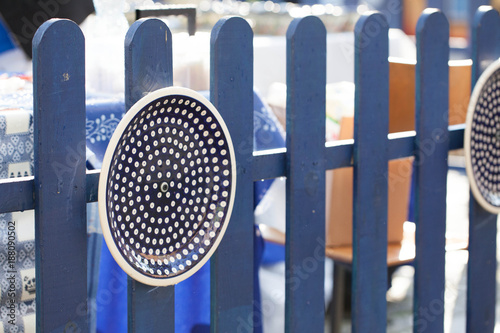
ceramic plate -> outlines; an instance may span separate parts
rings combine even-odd
[[[473,195],[480,205],[489,212],[496,214],[500,213],[500,62],[496,61],[485,70],[478,80],[471,96],[467,113],[464,143],[466,163],[466,169]]]
[[[203,96],[187,88],[170,87],[153,92],[140,100],[129,110],[119,124],[111,139],[105,154],[99,182],[99,208],[101,224],[106,242],[114,258],[126,273],[136,280],[149,285],[164,286],[178,283],[196,272],[210,257],[216,249],[224,234],[232,211],[236,179],[234,152],[230,136],[224,121],[213,105]]]

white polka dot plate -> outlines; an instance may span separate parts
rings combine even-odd
[[[232,142],[224,121],[213,105],[201,95],[187,88],[171,87],[155,91],[140,100],[126,113],[112,137],[103,160],[99,185],[99,209],[104,238],[115,260],[128,275],[142,283],[155,286],[163,286],[175,284],[194,274],[211,256],[221,241],[229,221],[233,205],[236,180],[236,167]]]
[[[478,80],[472,93],[467,113],[464,141],[466,169],[473,195],[480,205],[486,210],[495,214],[500,213],[500,62],[496,61],[485,70]]]

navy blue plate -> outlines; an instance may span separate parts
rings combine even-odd
[[[500,62],[496,61],[485,70],[478,80],[471,96],[467,115],[464,142],[466,165],[466,170],[474,197],[483,208],[492,213],[496,214],[500,213]]]
[[[230,136],[222,118],[213,105],[200,94],[185,88],[171,87],[156,91],[139,100],[124,116],[112,137],[104,157],[99,186],[99,203],[101,224],[106,242],[114,258],[127,274],[136,280],[149,285],[160,286],[176,284],[193,274],[209,259],[222,239],[232,211],[236,178],[234,151]]]

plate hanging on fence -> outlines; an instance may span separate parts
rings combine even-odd
[[[495,214],[500,213],[500,61],[496,61],[485,70],[478,80],[472,93],[467,113],[464,143],[466,164],[466,169],[473,195],[480,205],[486,210]]]
[[[186,88],[171,87],[155,91],[138,101],[123,117],[111,139],[103,160],[99,184],[99,213],[105,240],[115,260],[128,275],[142,283],[155,286],[163,286],[175,284],[194,274],[210,257],[216,249],[224,234],[232,211],[236,181],[236,166],[232,142],[226,126],[220,114],[208,100],[199,94]]]

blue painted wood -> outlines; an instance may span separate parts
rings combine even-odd
[[[391,159],[397,159],[405,157],[412,156],[415,149],[415,143],[414,145],[415,135],[415,131],[408,131],[406,132],[396,133],[392,133],[388,135],[389,140],[388,145],[388,157],[391,161]],[[409,155],[405,154],[408,152],[413,152]]]
[[[472,31],[474,28],[476,22],[477,24],[476,17],[476,12],[479,7],[484,6],[490,5],[491,1],[489,0],[467,0],[468,8],[468,21],[470,30],[472,36]]]
[[[15,211],[20,211],[34,208],[33,187],[34,182],[33,177],[28,177],[24,179],[6,179],[0,180],[0,213],[5,213]],[[262,179],[270,179],[280,177],[284,177],[286,173],[286,148],[254,152],[253,165],[253,178],[255,182]],[[352,165],[353,140],[328,142],[325,148],[325,169],[332,169],[344,167]],[[404,134],[401,136],[389,135],[389,159],[393,159],[412,156],[414,155],[415,147],[414,142],[416,134]],[[87,171],[87,202],[93,202],[97,201],[97,192],[100,170]],[[448,149],[453,150],[463,148],[464,124],[449,126],[450,144]]]
[[[160,19],[141,19],[133,23],[127,33],[125,39],[125,82],[126,86],[125,101],[126,111],[136,102],[150,92],[169,86],[173,85],[172,50],[172,36],[170,30]]]
[[[489,213],[480,206],[471,193],[469,207],[469,257],[467,287],[467,332],[493,332],[495,324],[496,276],[496,251],[497,215]],[[472,58],[473,62],[472,73],[472,88],[477,80],[485,68],[500,56],[500,18],[497,11],[488,6],[482,6],[477,12],[475,18],[471,36],[472,42]]]
[[[47,66],[42,67],[42,60],[44,57],[44,52],[53,47],[46,47],[44,43],[62,43],[68,35],[71,35],[74,30],[74,26],[61,33],[57,32],[57,38],[51,36],[49,39],[47,36],[54,33],[51,29],[56,27],[48,28],[40,33],[42,37],[34,41],[40,45],[38,45],[35,52],[36,56],[34,61],[35,65],[34,77],[35,83],[35,110],[36,108],[35,115],[38,111],[37,121],[46,124],[50,123],[50,125],[40,125],[40,131],[36,131],[37,142],[41,145],[37,146],[38,152],[36,158],[38,162],[37,167],[36,180],[32,179],[25,179],[9,181],[0,181],[0,202],[2,202],[2,206],[0,210],[4,212],[21,209],[39,208],[37,217],[41,222],[50,214],[51,218],[55,214],[65,214],[60,212],[60,209],[46,209],[45,207],[55,204],[52,199],[46,199],[58,195],[64,195],[68,193],[72,193],[74,199],[72,208],[74,212],[80,209],[81,198],[83,195],[83,201],[95,201],[98,172],[88,173],[85,177],[85,173],[78,172],[75,176],[71,176],[69,180],[65,178],[70,176],[66,174],[67,169],[64,168],[64,164],[58,166],[59,173],[55,175],[57,177],[64,179],[62,183],[55,182],[54,184],[61,184],[62,191],[58,193],[48,193],[45,186],[39,187],[40,184],[53,184],[46,179],[54,178],[54,174],[57,171],[52,170],[52,176],[50,168],[43,169],[39,166],[46,165],[49,158],[43,157],[50,152],[52,154],[56,154],[54,159],[50,157],[51,163],[60,161],[62,156],[72,158],[76,156],[82,157],[77,149],[75,154],[71,153],[66,155],[61,155],[64,151],[64,147],[72,145],[77,141],[66,141],[64,135],[67,135],[68,129],[73,129],[72,135],[72,139],[78,138],[81,134],[74,135],[79,131],[75,131],[76,123],[81,121],[81,106],[70,108],[76,110],[77,114],[76,118],[71,113],[71,118],[63,113],[71,103],[76,103],[82,99],[84,95],[81,92],[80,88],[76,88],[72,90],[65,85],[75,84],[75,80],[71,80],[84,72],[83,66],[71,66],[69,71],[61,72],[63,74],[68,73],[68,77],[72,79],[70,80],[59,82],[53,82],[54,76],[48,75],[50,71],[55,69],[55,67]],[[238,202],[245,201],[245,198],[251,197],[251,181],[254,177],[255,179],[266,178],[270,178],[292,174],[291,169],[299,169],[296,173],[297,175],[304,170],[299,170],[301,164],[289,166],[289,164],[292,159],[300,155],[296,154],[289,144],[288,153],[282,149],[277,152],[266,152],[256,153],[254,158],[252,156],[251,149],[248,149],[248,141],[252,134],[250,126],[244,126],[251,122],[252,124],[251,111],[247,110],[241,111],[241,107],[238,103],[238,98],[233,97],[236,93],[234,92],[239,92],[239,96],[243,101],[242,105],[252,105],[251,100],[251,86],[252,88],[251,79],[251,65],[252,61],[251,56],[251,31],[242,21],[233,21],[240,19],[231,19],[225,20],[214,30],[213,45],[214,45],[213,56],[212,62],[218,65],[218,69],[213,71],[218,75],[214,75],[212,79],[212,96],[213,100],[220,104],[226,113],[221,112],[228,123],[231,122],[230,131],[237,133],[233,136],[234,142],[238,142],[242,145],[237,145],[236,148],[239,160],[238,167],[239,172],[238,176],[240,181],[244,178],[246,186],[239,183],[237,193],[243,193],[237,200]],[[211,329],[214,331],[221,332],[228,331],[232,332],[239,327],[243,329],[247,329],[252,326],[254,319],[252,309],[253,294],[251,288],[253,288],[253,267],[249,267],[250,263],[239,263],[240,253],[253,253],[253,243],[249,245],[252,241],[253,237],[253,221],[250,222],[252,214],[251,201],[250,205],[246,199],[247,202],[241,205],[235,215],[238,214],[238,222],[236,223],[238,230],[232,234],[236,236],[236,241],[230,245],[227,246],[224,253],[217,258],[213,259],[217,262],[213,264],[214,269],[212,274],[213,274],[214,279],[212,279],[213,285],[213,289],[219,294],[213,297],[217,299],[213,305],[213,318],[214,324]],[[494,246],[494,241],[492,235],[496,235],[496,224],[490,215],[485,215],[483,210],[474,202],[472,202],[471,211],[471,243],[470,247],[469,288],[468,305],[469,309],[468,316],[468,331],[491,331],[492,323],[494,323],[494,317],[492,317],[494,310],[494,297],[493,300],[493,306],[491,305],[492,299],[491,295],[494,294],[495,283],[494,282],[494,263],[495,259],[494,255],[495,251]],[[169,327],[173,327],[173,293],[173,289],[169,291],[162,288],[152,290],[145,286],[132,284],[130,290],[133,307],[132,307],[135,318],[136,316],[142,317],[144,321],[157,326],[139,326],[146,331],[156,330],[163,331],[168,331]],[[128,72],[128,87],[130,87],[127,94],[129,106],[136,100],[144,95],[144,93],[160,87],[166,86],[171,84],[171,64],[163,68],[158,66],[158,62],[153,63],[155,67],[151,67],[151,63],[143,59],[150,54],[138,52],[138,53],[129,52],[130,59],[135,60],[139,59]],[[498,15],[494,12],[487,12],[487,9],[483,9],[476,33],[476,37],[472,37],[477,39],[477,51],[474,56],[476,60],[474,64],[473,70],[475,74],[473,74],[473,80],[475,80],[484,67],[479,67],[479,64],[487,64],[500,55],[498,48],[499,43],[493,43],[490,41],[499,39],[498,35],[500,30],[498,27]],[[326,168],[334,168],[351,165],[351,159],[357,155],[352,153],[354,151],[358,152],[363,150],[364,148],[359,149],[359,145],[361,145],[363,141],[357,138],[356,145],[351,142],[335,143],[321,149],[321,152],[314,152],[314,155],[320,156],[318,164],[317,164],[312,167],[317,167],[317,170],[323,170]],[[416,139],[413,135],[408,135],[390,140],[386,143],[391,151],[385,158],[393,158],[411,155],[415,147],[426,147],[422,145],[422,140],[426,138],[423,134],[426,130],[439,128],[441,127],[432,127],[426,126],[427,122],[422,121],[423,122],[417,126],[419,133]],[[50,315],[50,311],[54,311],[55,307],[43,303],[48,294],[54,296],[59,291],[55,291],[53,286],[47,286],[49,279],[42,277],[39,280],[40,292],[41,296],[37,297],[39,304],[38,308],[48,315],[40,318],[45,318],[39,320],[39,325],[55,325],[58,321],[52,321]],[[40,247],[40,244],[44,242],[47,243],[48,237],[43,233],[50,229],[52,230],[46,222],[37,223],[37,238],[41,240],[36,244],[44,251],[44,255],[37,254],[37,260],[38,258],[37,267],[42,267],[40,275],[49,276],[46,269],[48,265],[44,258],[50,258],[55,255],[54,251],[49,248],[54,246]],[[56,58],[53,63],[64,66],[70,63],[80,61],[83,56],[83,47],[79,48],[81,46],[81,37],[80,35],[75,39],[71,39],[71,42],[63,43],[64,47],[58,46],[58,57],[62,55],[68,47],[74,47],[75,43],[80,45],[76,49],[76,57]],[[436,317],[432,311],[438,308],[440,299],[436,298],[429,303],[428,308],[416,308],[418,318],[416,316],[416,324],[420,329],[424,324],[419,319],[423,319],[427,321],[425,325],[442,320],[438,314]],[[419,78],[425,87],[434,87],[441,81],[437,80],[432,80],[428,77],[434,77],[425,71],[426,65],[441,73],[442,63],[434,67],[434,63],[429,65],[429,61],[439,61],[436,59],[426,59],[425,61],[419,62],[423,69],[422,77]],[[358,35],[359,39],[356,41],[360,42],[363,47],[358,48],[360,53],[365,52],[365,49],[377,47],[372,44],[374,40],[378,40],[377,38],[370,35],[377,31],[376,25],[368,26],[365,20],[365,28],[369,29],[365,31],[365,35]],[[48,136],[47,129],[53,130],[56,126],[67,122],[69,125],[59,130],[63,135],[58,135],[57,138],[59,142],[54,143],[54,145],[64,143],[63,149],[59,149],[59,151],[50,151],[46,148],[54,141],[49,141],[45,140],[45,136]],[[463,146],[463,139],[460,137],[463,136],[463,128],[454,127],[449,137],[449,149],[455,149]],[[78,303],[79,307],[73,310],[77,316],[76,320],[68,321],[64,324],[68,329],[77,325],[85,331],[85,327],[81,326],[78,320],[85,317],[85,303]],[[71,250],[77,247],[82,246],[81,235],[85,235],[84,224],[82,225],[78,225],[76,229],[83,229],[77,242],[72,242],[70,247],[65,246],[65,252],[71,253],[73,261],[81,259],[74,255],[77,251]],[[137,48],[131,47],[135,50],[139,50],[145,46],[142,44],[148,44],[151,38],[155,39],[155,32],[136,40],[131,39],[130,41],[133,45],[134,42],[138,43]],[[243,38],[244,50],[234,50],[234,39],[241,41],[239,37],[234,37],[235,32],[230,30],[241,31],[245,33]],[[420,103],[423,105],[427,101],[437,98],[437,97],[430,93],[440,90],[430,88],[429,91],[422,92]],[[361,318],[368,324],[370,324],[369,331],[377,330],[381,326],[367,317],[357,315]],[[68,238],[74,237],[74,235],[78,236],[74,229],[75,229],[73,224],[71,225],[72,229],[66,232],[64,224],[62,227],[58,224],[59,230],[63,230],[65,234],[69,235]],[[73,192],[65,188],[70,181],[74,183],[78,181],[80,185]],[[307,127],[307,124],[301,124],[298,120],[291,117],[288,123],[294,123],[297,128],[304,126]],[[65,273],[63,284],[57,284],[58,290],[61,285],[65,288],[68,282],[66,277],[69,276],[69,280],[73,278],[73,274],[67,275]],[[44,113],[48,110],[56,110],[58,119],[51,118],[49,114]],[[63,296],[71,295],[72,296],[84,294],[82,287],[76,292],[72,291]],[[441,146],[447,146],[435,136],[433,137],[431,132],[431,137],[437,140],[439,144],[437,148],[438,150],[445,149]],[[355,330],[361,331],[361,326],[365,324],[360,322],[361,320],[355,320]],[[423,225],[427,225],[427,228],[431,228],[430,230],[436,230],[430,227],[430,223],[419,222],[419,228],[423,234]],[[305,290],[310,289],[309,291],[319,292],[322,288],[318,288],[316,284],[314,287],[303,288]],[[291,290],[290,285],[298,281],[293,279],[294,275],[292,273],[289,278],[288,286]],[[424,148],[422,148],[417,155],[421,158],[426,157]],[[296,201],[300,201],[300,205],[303,205],[304,198],[308,196],[297,196]],[[426,168],[427,162],[420,165],[420,174],[426,174],[422,170]],[[75,98],[67,99],[61,102],[62,98],[72,94],[78,97]],[[298,249],[288,249],[289,252],[295,252],[303,255],[302,251]],[[365,96],[367,90],[360,89],[357,94]],[[314,91],[314,89],[310,83],[304,91]],[[50,97],[48,93],[49,89],[53,89],[57,92]],[[80,265],[77,269],[80,273],[85,271],[84,269],[84,265]],[[168,322],[166,327],[164,323],[159,323],[158,318],[164,319]],[[355,280],[359,278],[360,282],[358,286],[365,282],[360,274]],[[300,314],[297,317],[303,318],[307,312],[301,310]],[[299,72],[300,75],[305,75],[304,73],[300,73],[299,67],[295,66],[294,67],[294,72]],[[296,327],[294,323],[290,322],[289,326],[289,330],[292,330]],[[428,34],[433,38],[442,38],[441,34],[434,35],[432,34]],[[433,51],[439,54],[444,54],[440,48],[438,48]],[[288,295],[293,294],[298,294],[302,291],[292,290]],[[426,111],[426,117],[435,118],[433,121],[437,121],[437,116],[435,115],[428,116]],[[72,213],[70,222],[73,223],[77,220]],[[300,278],[303,274],[299,276],[299,272],[296,265],[295,270],[296,276]],[[169,37],[168,32],[165,32],[163,36],[167,36],[166,41],[172,40]],[[421,305],[423,297],[419,294],[417,296]],[[233,273],[236,270],[242,273],[236,277]],[[319,211],[315,211],[315,220],[322,220],[317,218]],[[364,273],[368,270],[368,266],[366,265],[362,268]],[[67,312],[65,308],[62,317],[64,317],[66,313],[71,311],[69,307]],[[54,96],[59,99],[56,106],[53,98]],[[377,21],[380,27],[381,17],[377,17],[376,23]],[[57,208],[61,208],[61,199],[57,203]],[[370,279],[376,279],[378,275],[370,275]],[[425,79],[426,77],[433,86],[425,83]],[[292,94],[291,99],[297,99],[297,94]],[[309,113],[306,122],[311,122],[315,120],[310,120],[310,115]],[[378,91],[381,89],[385,89],[384,87],[380,88],[380,84],[376,84]],[[53,243],[61,243],[61,241],[58,237]],[[357,124],[359,133],[363,132],[358,128],[362,128],[362,125]],[[305,159],[298,162],[300,163],[304,162],[308,163],[309,159]],[[293,238],[293,232],[288,231],[289,237]],[[290,138],[291,141],[297,142],[301,141],[294,138]],[[312,331],[311,324],[308,323],[307,329]],[[377,104],[375,109],[382,109],[381,105]],[[298,107],[296,107],[297,113],[300,117],[301,114]],[[58,265],[57,260],[49,264],[52,265]],[[160,52],[152,58],[160,58]],[[413,140],[417,140],[417,146],[412,144]],[[36,203],[33,197],[33,193],[35,193],[37,199]],[[322,143],[318,145],[314,145],[314,147],[323,147]],[[87,184],[87,190],[82,192],[81,190],[85,188],[85,184]],[[59,312],[61,303],[59,301],[57,309]],[[442,325],[438,326],[437,331],[442,330]],[[234,55],[236,52],[238,61],[235,61]],[[308,281],[313,279],[311,276],[304,280]],[[171,61],[171,57],[167,57],[166,62]],[[320,246],[315,248],[315,251],[322,246],[325,246],[319,243]],[[85,249],[81,250],[77,253],[85,253]],[[422,263],[418,267],[418,271],[421,271]],[[300,300],[297,304],[304,300],[300,297],[296,298]],[[66,305],[67,300],[62,300],[63,305]],[[240,113],[233,112],[234,109],[238,109]],[[137,325],[138,321],[134,320],[133,325]],[[361,107],[362,103],[357,103],[357,107]],[[297,232],[295,232],[295,238],[299,238]],[[378,112],[371,107],[371,112]],[[420,237],[419,240],[423,245],[422,237]],[[77,169],[80,170],[81,165],[77,165]],[[233,247],[234,243],[238,243],[237,247]],[[62,326],[54,328],[58,331]],[[244,214],[245,212],[248,214],[239,216],[239,213]],[[226,48],[232,48],[229,53]],[[357,177],[359,182],[363,177]],[[293,182],[295,187],[299,182]],[[431,195],[437,195],[435,190]],[[315,326],[316,320],[311,320]],[[313,233],[313,231],[308,229],[307,232]],[[136,25],[136,32],[140,30]],[[63,89],[70,89],[70,93]],[[429,109],[422,107],[422,111]],[[362,187],[363,191],[367,191],[365,187]],[[442,260],[439,253],[438,260]],[[82,273],[80,277],[86,275],[86,273]],[[139,86],[140,88],[137,89],[131,88]],[[382,311],[385,313],[385,304]],[[437,272],[436,271],[433,266],[433,273]],[[379,151],[380,146],[377,146],[377,151]],[[312,223],[309,223],[309,228],[311,228]],[[137,68],[143,68],[136,72]],[[239,73],[239,80],[237,75],[233,74]],[[43,109],[43,117],[40,116]],[[424,127],[424,131],[421,131],[421,127]],[[319,137],[321,133],[315,133]],[[318,137],[313,140],[315,140],[319,142]],[[360,166],[362,162],[357,167],[362,170]],[[34,190],[34,184],[37,184],[36,188]],[[385,287],[377,289],[385,290]],[[488,298],[484,298],[484,295],[488,295]],[[164,314],[172,314],[170,317]],[[305,240],[299,239],[300,243]],[[156,69],[159,69],[159,74],[157,73]],[[376,98],[371,100],[372,104]],[[386,150],[386,147],[382,147],[384,151]],[[425,34],[426,29],[424,29],[422,30]],[[365,44],[366,40],[371,41]],[[231,66],[227,66],[228,63],[232,64]],[[313,180],[316,181],[316,179],[313,175]],[[446,178],[443,176],[440,181]],[[379,318],[386,318],[383,315]],[[418,43],[423,43],[420,39]],[[295,56],[300,58],[300,54]],[[63,80],[67,77],[63,75]],[[377,123],[375,127],[380,127]],[[294,130],[294,133],[298,132],[298,130]],[[307,138],[305,140],[311,140],[313,139]],[[304,190],[304,188],[299,188],[299,190]],[[441,248],[437,248],[440,253]],[[319,252],[313,252],[313,254],[317,254]],[[301,284],[306,283],[301,280]],[[147,291],[151,291],[149,296]],[[47,84],[47,82],[52,82],[51,84]],[[321,163],[324,163],[321,169]],[[61,248],[56,246],[57,250]],[[290,263],[293,260],[288,259]],[[371,296],[362,296],[366,298]],[[298,325],[303,325],[303,323],[299,323]],[[439,74],[433,73],[434,76]],[[321,142],[325,139],[322,137]],[[68,158],[63,161],[67,162]],[[165,82],[162,86],[161,82]],[[365,120],[365,127],[367,122],[366,120]],[[378,178],[374,178],[376,182]],[[436,185],[434,181],[432,185]],[[305,191],[309,190],[305,187]],[[381,207],[377,206],[377,210]],[[58,223],[64,219],[60,219]],[[56,223],[52,221],[48,223]],[[42,233],[42,237],[38,236]],[[420,245],[420,249],[424,246]],[[302,264],[306,262],[302,260]],[[70,269],[74,269],[72,265]],[[438,276],[440,272],[438,268]],[[373,274],[371,270],[369,274]],[[477,272],[481,272],[481,274],[477,274]],[[243,276],[243,280],[239,278]],[[78,285],[79,281],[74,285]],[[381,299],[380,297],[376,297],[377,299]],[[312,307],[309,303],[308,307]],[[299,304],[296,308],[300,308]],[[297,88],[297,91],[302,91]],[[364,112],[362,117],[365,117]],[[49,237],[54,237],[49,234]],[[230,242],[225,239],[225,242]],[[77,80],[82,81],[81,78]],[[50,108],[46,107],[48,104]],[[270,164],[269,167],[265,165]],[[310,219],[306,221],[313,221]],[[161,313],[159,316],[157,312]],[[439,87],[443,90],[442,86]],[[61,170],[62,172],[62,178],[61,177]],[[494,28],[491,28],[492,24]],[[148,31],[146,28],[144,31]],[[421,34],[419,38],[423,36]],[[377,68],[371,70],[377,70]],[[365,112],[367,116],[369,114]],[[359,253],[363,253],[361,250]],[[236,282],[232,280],[238,280]],[[361,312],[355,312],[359,314]],[[310,154],[309,149],[307,149]],[[301,235],[306,235],[305,233]],[[293,271],[293,266],[291,266]]]
[[[282,177],[286,176],[286,148],[280,149],[266,150],[254,152],[253,179],[256,181],[264,179],[268,179]],[[353,148],[353,144],[354,140],[344,140],[340,141],[335,141],[327,142],[325,146],[325,169],[333,169],[352,166]],[[413,156],[416,150],[415,141],[415,131],[408,131],[410,132],[394,133],[388,135],[389,141],[389,160]],[[449,150],[455,150],[463,148],[464,138],[463,139],[465,125],[463,124],[449,126]]]
[[[172,38],[170,30],[160,19],[141,19],[132,24],[125,38],[125,98],[127,110],[142,97],[155,90],[172,85]],[[154,287],[143,284],[128,277],[128,332],[175,332],[175,290],[173,286],[163,287]]]
[[[498,12],[490,6],[482,6],[477,9],[472,28],[471,40],[472,48],[471,54],[473,63],[472,68],[472,87],[474,87],[475,83],[482,73],[491,63],[499,58],[500,54],[500,44],[498,41],[500,40],[499,17]]]
[[[286,148],[280,148],[282,149],[265,150],[257,151],[253,153],[253,179],[257,181],[259,180],[276,178],[285,176],[286,160]]]
[[[415,156],[416,189],[415,194],[416,245],[414,303],[414,332],[442,332],[444,328],[445,246],[446,214],[446,184],[448,167],[447,160],[449,146],[448,125],[448,92],[449,24],[443,13],[434,9],[425,9],[417,24],[416,104],[416,145],[418,149]]]
[[[352,7],[357,7],[359,3],[359,0],[344,0],[344,4],[347,6]]]
[[[388,54],[388,28],[385,17],[379,13],[368,13],[361,16],[355,27],[355,97],[353,175],[353,260],[352,307],[352,332],[385,332],[387,314],[385,297],[387,282],[387,209],[388,185],[386,176],[388,172],[388,104],[389,90],[388,77],[389,73]]]
[[[252,331],[253,323],[258,324],[258,316],[254,316],[254,231],[253,208],[253,156],[253,33],[246,20],[236,17],[229,17],[220,20],[214,27],[211,34],[210,83],[210,99],[222,116],[229,130],[234,146],[237,170],[237,177],[234,206],[230,221],[223,239],[211,259],[211,331],[219,333],[225,332]]]
[[[456,125],[453,125],[448,127],[449,139],[449,150],[454,150],[463,148],[464,142],[464,136],[465,124],[460,124]]]
[[[325,169],[332,169],[339,168],[347,166],[352,166],[353,150],[354,140],[350,139],[351,140],[332,141],[325,144]]]
[[[85,166],[86,162],[85,137],[85,62],[84,37],[77,25],[69,20],[52,20],[43,24],[35,34],[33,42],[34,131],[35,148],[34,153],[35,236],[36,256],[36,332],[88,331],[87,313],[86,181]]]
[[[285,256],[286,272],[285,295],[285,332],[322,332],[324,328],[324,302],[325,208],[325,179],[324,156],[325,138],[326,30],[320,19],[313,16],[292,20],[287,32],[287,88],[286,145],[287,149],[286,172],[286,243]]]

